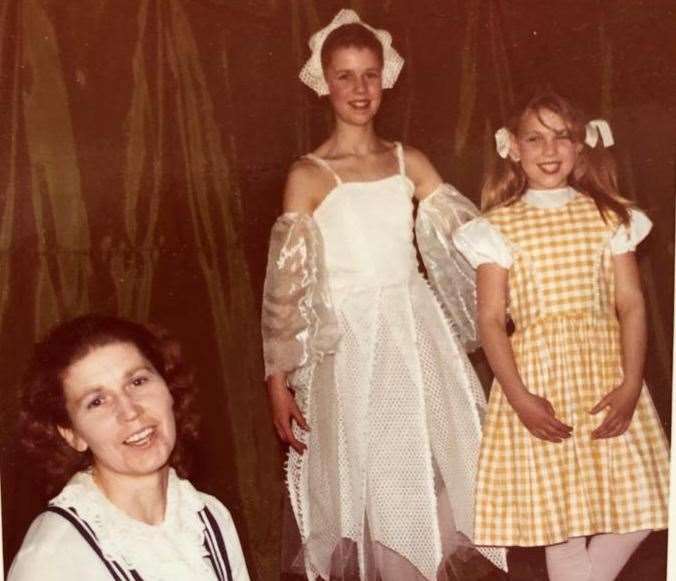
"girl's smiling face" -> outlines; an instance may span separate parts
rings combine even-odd
[[[176,435],[172,396],[165,381],[132,343],[116,342],[94,348],[67,368],[62,381],[67,413],[72,424],[68,427],[59,427],[59,432],[74,449],[83,452],[88,449],[92,452],[94,468],[101,477],[121,475],[138,476],[151,474],[164,468],[174,447]]]
[[[522,118],[510,151],[510,156],[514,161],[519,162],[525,173],[530,188],[542,190],[563,188],[568,184],[568,178],[574,168],[579,154],[582,149],[582,144],[574,142],[570,129],[561,116],[547,109],[542,109],[538,111],[527,111]]]
[[[364,125],[372,120],[379,108],[382,98],[382,63],[379,57],[369,48],[343,47],[333,51],[329,63],[324,72],[329,89],[329,97],[336,115],[338,119],[349,124]]]

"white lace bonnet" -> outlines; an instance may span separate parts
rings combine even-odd
[[[373,33],[383,46],[383,59],[382,86],[389,89],[393,87],[404,64],[404,60],[392,46],[392,37],[386,30],[376,29],[361,21],[357,13],[350,9],[341,9],[327,26],[314,33],[310,38],[308,44],[312,54],[299,73],[300,80],[312,89],[320,96],[327,95],[329,91],[324,75],[321,62],[321,52],[324,41],[332,31],[343,25],[351,23],[358,23]]]

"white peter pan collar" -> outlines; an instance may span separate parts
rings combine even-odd
[[[530,205],[543,209],[558,208],[562,207],[575,197],[576,191],[570,187],[563,187],[565,188],[546,190],[528,189],[523,195],[523,200]]]

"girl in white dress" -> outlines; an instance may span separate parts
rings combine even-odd
[[[290,498],[303,545],[304,564],[308,579],[350,578],[416,581],[444,579],[449,568],[462,579],[464,569],[477,579],[492,567],[469,547],[473,532],[474,478],[485,402],[482,390],[465,353],[465,346],[476,345],[474,322],[474,284],[471,269],[449,244],[454,228],[477,214],[472,204],[442,180],[422,153],[378,137],[373,126],[384,88],[392,88],[403,63],[386,32],[368,27],[351,10],[343,10],[309,41],[313,52],[300,77],[320,95],[328,94],[335,116],[335,129],[321,146],[295,163],[289,172],[284,199],[284,213],[273,227],[263,303],[264,356],[274,423],[281,439],[290,444],[287,475]],[[414,200],[420,201],[415,226],[418,244],[437,298],[419,271],[414,244]],[[485,555],[504,569],[504,552],[484,548]]]

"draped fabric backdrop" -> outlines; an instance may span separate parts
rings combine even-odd
[[[647,371],[656,403],[668,428],[670,407],[674,247],[674,156],[676,135],[675,8],[672,1],[646,0],[539,2],[531,0],[177,0],[0,0],[0,431],[5,559],[7,567],[31,519],[45,502],[39,495],[40,468],[28,465],[15,445],[14,424],[18,409],[17,385],[33,343],[56,321],[91,310],[160,323],[177,334],[195,370],[203,423],[193,482],[224,500],[234,514],[254,580],[278,579],[283,454],[272,432],[262,376],[258,318],[269,228],[279,212],[286,169],[295,157],[318,145],[331,126],[328,106],[295,80],[307,52],[307,37],[342,7],[352,7],[373,25],[389,29],[407,63],[398,86],[387,93],[378,124],[382,135],[415,145],[428,154],[443,176],[476,201],[482,172],[493,155],[493,134],[516,95],[530,82],[550,83],[582,104],[592,115],[608,117],[615,132],[624,193],[648,211],[656,226],[640,255],[651,329]]]

